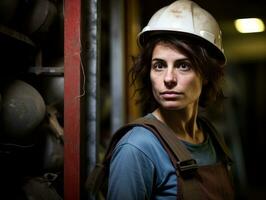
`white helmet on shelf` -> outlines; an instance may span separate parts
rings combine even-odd
[[[138,35],[138,43],[142,48],[152,35],[166,33],[170,33],[178,35],[184,35],[198,40],[203,42],[209,50],[223,65],[226,61],[222,44],[222,35],[221,31],[217,22],[212,15],[198,5],[192,1],[188,0],[178,0],[167,6],[160,9],[153,15],[148,23]]]

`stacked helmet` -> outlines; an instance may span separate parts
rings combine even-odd
[[[148,23],[138,35],[138,44],[142,47],[144,46],[152,35],[169,33],[192,38],[201,42],[202,42],[215,58],[223,65],[226,61],[222,45],[221,31],[218,24],[212,15],[192,1],[188,0],[179,0],[174,2],[168,6],[164,7],[159,10],[153,15]]]
[[[19,80],[14,80],[6,85],[3,90],[2,97],[2,108],[0,118],[1,116],[1,122],[3,125],[0,134],[3,130],[9,139],[10,138],[17,140],[23,139],[29,136],[45,117],[45,111],[46,109],[44,101],[42,97],[36,89],[29,84],[23,81]]]

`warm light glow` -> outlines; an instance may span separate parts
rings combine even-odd
[[[265,28],[264,24],[262,20],[258,18],[246,18],[244,19],[236,19],[234,23],[237,30],[238,31],[241,33],[247,33],[262,32],[266,29]]]

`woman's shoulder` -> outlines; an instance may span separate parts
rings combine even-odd
[[[160,145],[160,143],[156,137],[151,131],[144,127],[140,126],[136,126],[131,129],[122,137],[118,143],[118,146],[128,144],[132,145],[141,149],[146,148],[154,147]]]
[[[121,140],[121,143],[128,143],[139,146],[143,146],[154,144],[160,144],[157,138],[150,129],[149,129],[145,127],[140,124],[138,126],[137,124],[131,128],[124,136]],[[152,114],[148,114],[143,118],[149,118],[153,117]]]
[[[160,159],[165,159],[169,157],[160,142],[157,138],[153,133],[152,131],[140,125],[136,125],[126,132],[124,136],[120,139],[115,148],[115,152],[117,153],[123,151],[132,151],[136,153],[138,152],[139,153],[144,155],[154,162],[157,162],[158,158],[159,155]]]

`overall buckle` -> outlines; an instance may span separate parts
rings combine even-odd
[[[187,160],[179,161],[177,163],[177,167],[180,172],[181,175],[183,176],[187,176],[194,175],[194,174],[198,168],[198,165],[196,161],[197,160],[191,159]]]

